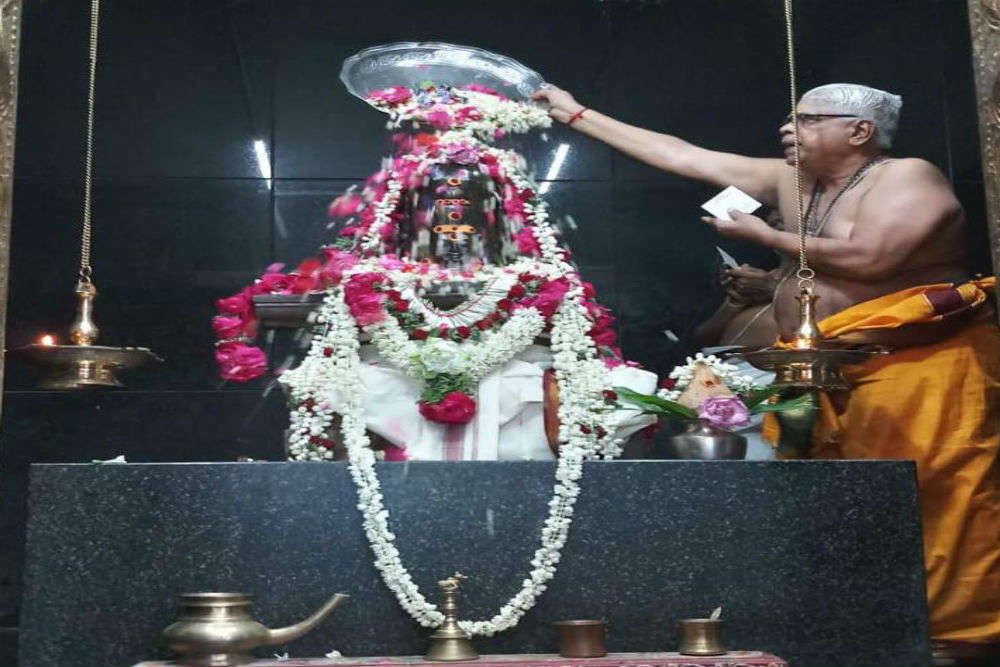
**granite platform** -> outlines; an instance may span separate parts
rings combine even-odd
[[[568,658],[555,654],[513,655],[483,655],[474,661],[456,661],[447,664],[463,667],[789,667],[785,661],[775,656],[763,652],[731,651],[721,655],[709,656],[687,656],[675,652],[655,653],[616,653],[594,658]],[[440,667],[442,663],[425,661],[422,656],[342,658],[286,658],[254,661],[245,667]],[[133,667],[172,667],[173,663],[161,661],[139,663]]]
[[[930,661],[914,464],[892,461],[703,462],[619,461],[586,463],[575,519],[554,581],[516,628],[475,643],[480,654],[551,653],[557,648],[553,620],[594,617],[606,619],[609,652],[657,652],[677,650],[675,619],[702,616],[723,605],[728,646],[778,655],[797,667],[925,667]],[[377,574],[360,523],[355,490],[345,465],[337,463],[223,463],[209,464],[34,465],[31,472],[20,661],[24,667],[113,667],[166,658],[158,635],[176,616],[175,595],[194,590],[244,591],[257,595],[254,617],[273,628],[305,618],[333,592],[351,593],[350,601],[303,638],[258,655],[322,656],[336,649],[346,656],[423,654],[427,633],[404,613]],[[552,489],[554,464],[544,462],[380,463],[384,497],[403,560],[421,589],[432,595],[435,581],[457,570],[470,576],[463,599],[463,614],[476,619],[491,615],[517,591],[529,568]]]

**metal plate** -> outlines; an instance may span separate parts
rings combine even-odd
[[[346,59],[339,76],[350,93],[362,99],[371,91],[396,86],[418,88],[422,82],[430,81],[437,85],[463,86],[473,84],[487,86],[512,99],[524,101],[545,84],[541,75],[512,58],[474,47],[436,42],[400,42],[368,48]]]

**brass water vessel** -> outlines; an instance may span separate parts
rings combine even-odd
[[[294,625],[272,630],[253,619],[250,614],[252,596],[242,593],[204,592],[180,595],[180,619],[165,629],[163,635],[167,648],[178,656],[174,662],[187,667],[233,667],[253,662],[252,650],[260,647],[281,644],[301,637],[348,599],[348,595],[336,593],[318,610],[308,618]]]

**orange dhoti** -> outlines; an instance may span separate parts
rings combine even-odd
[[[917,463],[919,498],[924,538],[924,552],[931,635],[934,639],[971,642],[1000,642],[1000,475],[997,464],[1000,424],[1000,333],[984,291],[994,287],[993,279],[958,286],[936,285],[911,289],[857,305],[819,322],[826,337],[934,323],[955,332],[936,343],[902,348],[858,366],[846,367],[844,375],[852,386],[851,392],[821,396],[813,430],[811,455],[815,458],[867,459],[911,459]]]

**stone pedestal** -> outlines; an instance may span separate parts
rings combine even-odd
[[[515,629],[475,642],[480,654],[552,653],[558,649],[554,621],[570,618],[605,618],[608,651],[663,652],[677,649],[676,619],[705,616],[718,605],[724,606],[726,646],[766,651],[801,667],[926,667],[929,653],[914,465],[907,462],[878,461],[724,462],[625,461],[586,463],[576,514],[555,579]],[[357,507],[356,491],[344,464],[246,463],[214,464],[38,465],[32,468],[20,660],[27,667],[126,665],[165,658],[159,633],[176,618],[176,594],[197,591],[240,591],[255,594],[254,617],[273,628],[304,618],[333,592],[350,593],[350,602],[297,642],[258,651],[258,655],[323,656],[335,649],[346,656],[423,655],[429,633],[406,616],[375,570]],[[458,570],[470,577],[463,588],[462,617],[491,617],[518,589],[528,572],[552,491],[554,464],[546,462],[381,463],[377,469],[402,559],[425,594],[434,596],[436,581]]]

